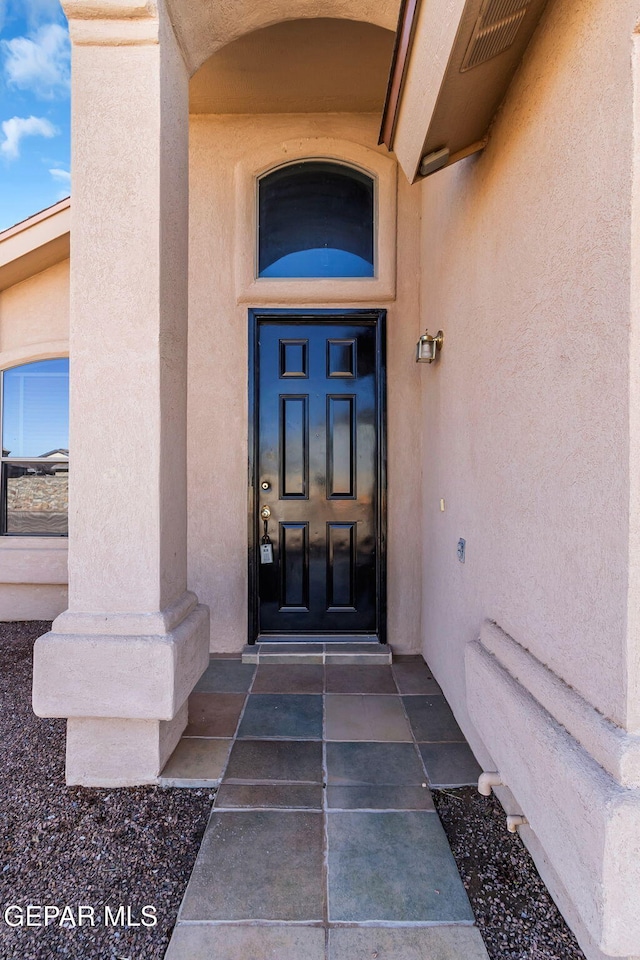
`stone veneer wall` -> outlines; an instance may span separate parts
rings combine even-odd
[[[27,475],[7,479],[7,532],[11,534],[44,533],[63,534],[67,533],[68,489],[68,472],[61,472],[56,475],[46,476]]]

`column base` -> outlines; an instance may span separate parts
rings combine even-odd
[[[126,786],[154,783],[187,724],[187,698],[209,663],[209,611],[191,594],[186,594],[166,611],[148,615],[96,615],[65,613],[54,623],[54,629],[37,640],[34,648],[33,709],[37,716],[68,718],[67,731],[66,782],[86,786]],[[143,624],[152,625],[157,632],[143,633]],[[127,633],[117,631],[124,626],[132,629]],[[57,632],[61,625],[67,632]]]
[[[183,619],[165,632],[143,634],[137,632],[121,633],[114,629],[109,615],[92,617],[93,626],[102,625],[102,632],[50,632],[39,638],[34,646],[33,708],[36,715],[44,717],[117,718],[132,720],[172,720],[209,663],[209,610],[193,601],[189,611]],[[63,614],[53,626],[73,620],[74,614]],[[89,615],[81,615],[83,626],[88,627]],[[118,626],[124,617],[119,614],[115,619]],[[154,614],[156,627],[161,621]]]
[[[155,783],[167,760],[175,748],[187,723],[188,708],[186,700],[172,721],[83,718],[71,717],[67,723],[66,766],[66,781],[68,785],[79,785],[87,787],[122,787]]]

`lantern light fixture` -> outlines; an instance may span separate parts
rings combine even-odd
[[[443,331],[441,330],[434,336],[430,336],[427,329],[417,342],[416,355],[416,362],[425,362],[430,363],[436,359],[437,351],[442,350],[443,340]]]

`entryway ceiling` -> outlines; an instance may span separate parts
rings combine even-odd
[[[208,114],[354,112],[378,112],[382,110],[394,41],[394,32],[369,23],[322,18],[286,21],[250,33],[226,45],[206,60],[190,81],[190,112]]]
[[[400,0],[214,0],[167,0],[167,7],[189,69],[192,74],[214,53],[225,45],[249,33],[281,22],[303,19],[332,18],[370,23],[395,32]]]

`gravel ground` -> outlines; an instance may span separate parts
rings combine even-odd
[[[474,911],[475,917],[491,960],[584,960],[584,955],[549,894],[520,838],[507,832],[504,811],[495,797],[485,798],[474,788],[434,790],[433,797]]]
[[[33,641],[51,626],[44,622],[0,624],[0,742],[4,746],[0,775],[0,843],[2,848],[0,891],[0,960],[55,960],[59,958],[155,960],[162,959],[212,806],[213,794],[206,790],[163,790],[153,787],[106,790],[67,788],[64,782],[64,720],[40,720],[32,714],[30,701]],[[4,921],[6,907],[14,904],[24,908],[28,904],[71,905],[77,922],[78,904],[95,908],[95,926],[67,928],[57,925],[10,928]],[[131,921],[140,923],[142,906],[155,907],[156,926],[121,926],[118,905],[131,907]],[[105,905],[110,907],[116,926],[105,926]]]

